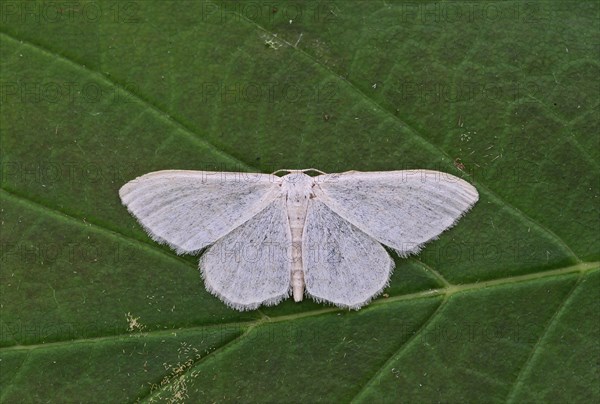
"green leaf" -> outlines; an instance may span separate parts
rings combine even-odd
[[[395,402],[399,400],[429,402],[597,402],[600,397],[600,357],[599,124],[598,2],[406,3],[345,0],[328,2],[279,2],[113,1],[85,2],[3,1],[0,16],[1,109],[0,308],[0,402],[181,402]],[[180,256],[151,240],[120,203],[117,191],[126,181],[153,170],[181,169],[272,172],[279,168],[311,168],[332,172],[427,168],[450,172],[475,184],[481,200],[458,225],[427,246],[419,256],[396,260],[396,270],[385,294],[358,312],[306,301],[239,313],[206,292],[193,256]]]

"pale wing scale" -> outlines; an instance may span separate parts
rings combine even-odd
[[[418,252],[423,244],[438,237],[442,232],[450,227],[478,201],[478,193],[472,185],[463,180],[449,174],[430,170],[405,170],[385,172],[348,172],[340,174],[331,174],[315,177],[318,187],[317,197],[343,218],[380,242],[394,249],[402,256]]]
[[[306,293],[318,301],[322,300],[331,302],[338,306],[357,309],[366,304],[387,286],[394,262],[380,243],[334,212],[325,204],[315,198],[310,200],[303,234],[302,247]]]
[[[273,305],[290,295],[290,277],[292,265],[291,254],[291,234],[285,204],[285,200],[283,196],[276,199],[258,214],[219,240],[207,250],[200,260],[200,267],[207,289],[230,306],[239,310],[252,310],[263,304]]]
[[[352,172],[315,176],[313,181],[288,184],[285,192],[281,189],[283,179],[273,175],[170,170],[146,174],[124,185],[119,192],[123,202],[154,240],[168,244],[179,253],[195,253],[212,244],[200,261],[200,267],[208,290],[239,311],[253,309],[262,304],[275,304],[290,294],[290,279],[293,263],[291,225],[289,221],[289,197],[308,200],[305,221],[301,210],[292,212],[297,223],[304,223],[302,234],[302,266],[307,294],[318,300],[325,300],[342,307],[360,308],[386,287],[394,264],[380,242],[394,249],[402,256],[417,252],[425,242],[437,237],[471,208],[478,199],[478,193],[470,184],[449,174],[426,170],[415,170],[384,172]]]
[[[260,212],[279,195],[279,177],[263,174],[228,173],[175,170],[166,170],[146,174],[127,183],[119,191],[122,202],[137,219],[152,238],[159,242],[167,244],[179,253],[194,253],[213,243]]]

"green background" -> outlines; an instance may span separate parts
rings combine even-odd
[[[409,401],[432,402],[592,402],[600,399],[599,238],[599,7],[597,2],[442,2],[421,4],[389,1],[278,2],[274,1],[218,2],[166,1],[34,2],[6,1],[1,2],[1,285],[0,392],[2,402],[183,402],[386,402]],[[150,240],[118,200],[118,188],[136,176],[161,169],[181,169],[272,172],[278,168],[312,168],[330,172],[427,168],[451,172],[476,185],[481,200],[459,223],[413,258],[398,259],[390,287],[374,302],[358,312],[306,301],[239,313],[206,292],[197,268],[197,256],[180,256]]]

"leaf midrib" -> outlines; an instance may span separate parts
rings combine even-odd
[[[442,296],[446,298],[461,293],[502,286],[509,284],[532,282],[544,278],[567,276],[575,274],[579,276],[586,275],[600,269],[600,261],[596,262],[586,262],[556,269],[480,282],[456,285],[386,298],[380,298],[361,310],[373,310],[380,306],[407,300],[415,300]],[[187,332],[195,330],[203,330],[208,328],[227,327],[255,327],[261,324],[291,321],[307,317],[312,317],[337,312],[345,312],[349,310],[335,307],[313,310],[295,314],[265,317],[255,320],[244,322],[229,322],[189,327],[175,328],[167,330],[157,330],[145,332],[140,335],[149,336],[156,336],[171,335],[178,332]],[[116,335],[60,341],[38,344],[9,346],[0,348],[0,353],[6,351],[41,349],[49,349],[74,344],[96,343],[106,341],[123,339],[132,335],[130,332]]]
[[[363,385],[357,391],[350,402],[357,402],[360,397],[377,378],[388,366],[391,362],[400,357],[405,350],[415,341],[423,330],[427,329],[432,322],[437,318],[447,305],[451,295],[464,291],[475,289],[480,289],[483,287],[471,287],[471,285],[480,285],[480,282],[475,284],[461,285],[458,291],[451,292],[450,290],[445,293],[442,301],[436,309],[419,327],[412,337],[402,343],[392,355],[380,365],[372,377]],[[578,280],[546,325],[542,334],[538,339],[532,349],[529,357],[523,366],[511,389],[511,393],[517,389],[517,385],[523,371],[527,368],[531,358],[535,355],[537,348],[552,327],[555,321],[566,306],[574,292],[580,284],[584,276],[593,271],[600,263],[591,263],[591,268],[584,269],[580,268],[573,271],[577,273]],[[230,348],[240,342],[245,336],[249,335],[251,329],[267,321],[262,318],[252,324],[239,336],[232,343],[228,344],[226,348]],[[153,392],[146,396],[137,397],[138,399],[152,402],[152,398],[160,394],[165,386],[163,384],[157,391]],[[176,378],[180,380],[186,377],[198,365],[196,364],[188,369]],[[565,267],[558,271],[563,271],[577,267],[583,266],[579,264],[572,267]],[[399,296],[388,300],[408,300]],[[285,316],[283,316],[272,322],[285,321]],[[508,283],[516,283],[514,282],[497,282],[497,286]],[[512,277],[506,279],[522,278],[526,276]],[[292,315],[293,319],[299,318],[299,315]],[[380,300],[372,304],[381,304]],[[225,348],[219,350],[221,353]]]
[[[558,276],[576,272],[586,272],[600,266],[600,262],[582,262],[577,264],[552,270],[547,270],[521,275],[465,284],[454,285],[449,283],[443,287],[414,293],[376,300],[368,307],[387,304],[402,300],[412,300],[440,296],[448,296],[469,290],[480,289],[511,283],[524,282],[550,276]],[[188,262],[179,257],[157,248],[146,242],[129,237],[121,233],[94,224],[97,229],[114,237],[120,237],[133,244],[142,245],[143,248],[174,260],[181,264],[190,267]],[[78,339],[79,340],[60,341],[42,344],[20,345],[0,348],[0,352],[10,349],[36,349],[42,347],[49,347],[63,344],[93,342],[120,338],[129,334],[119,334],[110,336]],[[90,226],[63,212],[59,212],[15,194],[10,191],[0,188],[0,196],[3,192],[14,198],[25,202],[32,207],[42,211],[46,214],[64,218],[73,221],[81,226]],[[270,317],[268,321],[273,322],[285,321],[344,310],[337,308],[325,308],[296,314]],[[166,333],[212,327],[235,326],[254,326],[263,319],[253,321],[241,322],[218,323],[192,327],[173,329]],[[161,330],[146,333],[148,334],[161,333]]]

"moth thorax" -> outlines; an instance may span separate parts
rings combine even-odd
[[[288,201],[294,204],[301,204],[310,197],[313,180],[310,176],[300,172],[294,172],[283,177],[282,190],[287,196]]]

